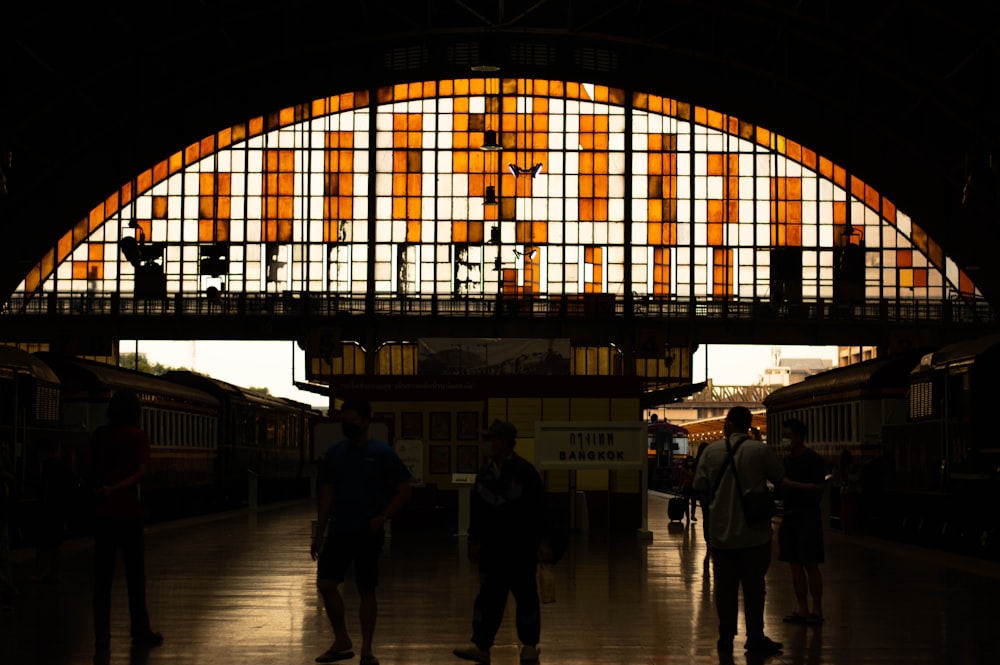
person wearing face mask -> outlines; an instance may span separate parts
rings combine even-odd
[[[411,496],[410,473],[393,448],[382,442],[368,437],[372,410],[368,401],[344,401],[341,411],[341,427],[345,438],[329,446],[321,465],[316,531],[311,548],[312,559],[318,559],[317,585],[334,633],[334,643],[315,659],[319,664],[354,658],[353,643],[346,630],[344,601],[339,588],[349,567],[353,561],[355,581],[360,598],[360,618],[362,637],[360,660],[361,665],[379,665],[372,646],[377,613],[376,589],[378,581],[378,563],[385,537],[384,524],[401,509]]]
[[[540,475],[533,465],[514,451],[517,429],[510,423],[495,419],[484,435],[487,460],[478,473],[471,497],[470,520],[468,531],[468,557],[480,569],[480,587],[474,606],[471,644],[452,651],[459,658],[484,663],[490,663],[490,650],[501,623],[508,595],[513,594],[516,604],[516,631],[521,644],[520,663],[536,663],[539,657],[540,621],[540,602],[536,579],[538,561],[553,562],[552,542],[547,532],[544,501],[544,491]]]
[[[824,560],[823,529],[820,502],[825,486],[826,467],[823,458],[804,444],[806,428],[803,422],[797,419],[788,419],[781,424],[781,449],[789,451],[784,461],[786,476],[781,486],[784,511],[778,534],[778,559],[789,563],[797,606],[796,611],[784,618],[785,623],[809,625],[817,625],[823,622],[822,603],[823,581],[819,566]],[[809,611],[808,600],[811,594],[814,607]]]

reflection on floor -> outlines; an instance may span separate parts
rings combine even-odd
[[[248,663],[309,663],[330,645],[331,632],[314,588],[315,565],[308,556],[312,505],[304,502],[150,528],[147,539],[150,608],[155,628],[165,633],[166,644],[146,653],[129,652],[127,604],[121,570],[115,585],[111,663],[193,665]],[[768,575],[767,633],[786,647],[767,662],[817,665],[915,663],[993,663],[1000,650],[996,605],[1000,592],[1000,574],[996,565],[828,531],[825,573],[825,622],[820,628],[783,624],[781,618],[795,609],[788,569],[775,561]],[[595,531],[577,534],[566,559],[557,566],[557,601],[543,606],[542,664],[606,665],[727,663],[715,652],[716,628],[711,576],[700,524],[666,523],[666,498],[652,493],[649,512],[652,543],[627,535],[611,537]],[[445,533],[399,532],[391,537],[384,560],[375,651],[383,665],[459,663],[450,650],[468,641],[478,575],[464,557],[464,539]],[[66,543],[61,583],[29,584],[30,560],[14,566],[20,590],[16,610],[0,614],[0,664],[92,663],[88,543]],[[511,601],[492,656],[494,664],[513,665],[519,661]],[[357,596],[349,580],[346,591],[351,631],[358,645]],[[732,663],[747,663],[740,634]]]

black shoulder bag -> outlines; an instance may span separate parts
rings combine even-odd
[[[731,465],[745,518],[749,525],[758,525],[770,522],[771,518],[778,512],[771,490],[757,490],[744,492],[736,469],[734,455],[741,445],[749,437],[745,437],[737,443],[735,447],[730,447],[729,439],[725,440],[728,456],[715,485],[716,492],[728,465]]]

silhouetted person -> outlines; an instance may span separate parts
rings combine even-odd
[[[360,596],[360,616],[362,639],[360,663],[364,665],[379,665],[372,646],[377,616],[376,588],[378,583],[378,564],[385,537],[384,524],[399,511],[411,496],[410,473],[393,448],[383,442],[368,437],[372,411],[367,401],[344,401],[341,411],[341,422],[344,438],[330,446],[322,460],[317,513],[317,529],[311,548],[312,558],[318,560],[317,585],[334,633],[334,641],[328,650],[316,657],[316,662],[325,663],[354,658],[353,645],[346,628],[344,600],[337,586],[343,582],[349,566],[354,563],[355,582]]]
[[[693,490],[694,468],[694,458],[689,455],[684,457],[680,470],[679,477],[679,484],[682,497],[684,501],[684,517],[690,521],[697,521],[696,508],[696,498]]]
[[[775,485],[780,484],[784,475],[783,467],[771,449],[748,436],[753,416],[746,407],[734,407],[728,411],[724,426],[724,438],[707,446],[697,467],[694,485],[703,501],[710,501],[709,533],[715,581],[715,599],[719,622],[718,650],[723,654],[731,653],[737,629],[739,591],[742,585],[747,639],[744,647],[755,656],[779,652],[783,646],[764,635],[765,576],[770,563],[772,530],[770,520],[750,523],[746,518],[737,486],[737,473],[743,492],[764,490],[768,481]]]
[[[96,497],[94,512],[94,570],[95,584],[93,602],[95,649],[99,654],[110,649],[110,616],[112,583],[117,552],[121,550],[126,575],[132,644],[140,647],[157,646],[163,642],[162,634],[151,630],[146,601],[146,587],[143,514],[139,491],[140,482],[147,470],[150,456],[150,441],[140,426],[141,405],[138,395],[133,390],[121,389],[112,396],[107,409],[107,425],[99,427],[91,437],[91,458]]]
[[[823,528],[820,502],[825,486],[826,466],[822,456],[805,446],[806,425],[800,420],[790,419],[783,422],[781,430],[782,446],[790,451],[784,460],[786,476],[781,488],[783,503],[783,516],[778,530],[779,560],[789,562],[797,605],[797,610],[783,619],[787,623],[816,625],[823,622],[822,600],[823,581],[819,566],[824,560]],[[809,610],[808,599],[811,594],[814,608]]]
[[[709,544],[709,501],[710,497],[700,494],[693,481],[692,484],[692,495],[699,501],[701,509],[703,537],[706,543]],[[697,470],[705,450],[709,444],[703,441],[698,447],[693,464],[693,475],[697,476]],[[709,555],[711,550],[709,546],[706,556],[706,571]]]
[[[553,558],[552,545],[548,537],[543,485],[539,474],[533,465],[514,451],[517,431],[513,424],[495,419],[485,434],[487,463],[478,471],[471,498],[468,538],[468,557],[480,569],[480,587],[474,606],[471,644],[452,651],[457,657],[482,663],[490,663],[490,651],[503,617],[508,595],[513,594],[516,605],[516,631],[521,644],[520,663],[538,662],[540,631],[540,605],[536,577],[538,561],[551,562]]]
[[[857,529],[858,515],[860,510],[861,492],[861,475],[859,466],[853,459],[851,451],[846,449],[841,453],[839,474],[841,482],[840,491],[840,526],[844,534],[852,533]]]

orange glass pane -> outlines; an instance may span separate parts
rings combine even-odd
[[[707,241],[710,246],[726,245],[724,231],[725,225],[721,221],[713,222],[709,221],[707,225]]]
[[[707,174],[710,176],[718,176],[724,174],[724,162],[723,155],[719,153],[707,153]]]
[[[168,157],[168,173],[164,174],[163,178],[158,179],[157,182],[162,181],[167,175],[180,172],[184,167],[184,161],[182,152],[177,152]]]
[[[289,197],[293,195],[295,191],[295,177],[293,172],[283,171],[278,177],[278,193],[284,197]]]
[[[833,176],[833,166],[832,162],[828,159],[824,157],[819,157],[819,166],[818,170],[821,175],[831,180]]]
[[[865,185],[865,201],[868,206],[876,211],[879,210],[879,195],[877,191],[869,185]]]
[[[896,265],[901,268],[906,267],[910,267],[913,265],[912,260],[912,250],[906,249],[896,250]]]
[[[712,241],[712,228],[715,224],[723,221],[723,202],[720,200],[707,200],[707,220],[709,223],[709,244],[719,244],[721,240]]]
[[[535,244],[546,244],[548,241],[548,222],[544,221],[535,221],[530,223],[530,236],[528,242]]]
[[[215,225],[213,219],[207,218],[209,219],[200,219],[198,223],[198,241],[203,243],[215,241]]]
[[[846,224],[847,220],[847,207],[846,202],[838,201],[833,203],[833,222],[836,224]]]
[[[663,225],[658,222],[647,222],[647,243],[652,246],[663,244]],[[655,206],[651,201],[650,208],[659,208],[659,206]]]
[[[652,200],[663,198],[664,194],[663,187],[664,181],[664,177],[656,172],[651,172],[651,174],[647,176],[647,199]],[[650,219],[650,221],[655,221],[654,219]]]
[[[802,149],[802,159],[801,157],[802,164],[808,168],[815,170],[817,163],[817,156],[815,152],[804,147]]]
[[[785,227],[786,231],[786,237],[784,246],[795,247],[800,247],[802,244],[802,232],[801,225],[789,225]]]
[[[73,247],[77,246],[85,240],[89,234],[89,228],[87,218],[74,225],[72,232],[72,239]]]
[[[421,208],[422,202],[420,198],[416,197],[407,197],[407,220],[421,220]],[[411,240],[411,230],[408,226],[407,236],[409,241],[414,242],[419,241],[419,234],[415,239]]]
[[[609,219],[608,208],[608,202],[607,198],[596,198],[594,204],[594,219],[600,221],[606,221]]]
[[[580,221],[594,221],[594,213],[593,198],[580,198],[578,206]]]
[[[470,221],[468,224],[468,242],[473,243],[482,244],[484,241],[484,223],[481,221]]]
[[[770,131],[764,128],[758,126],[756,129],[756,142],[760,145],[770,147],[771,137]]]
[[[895,226],[896,222],[896,209],[894,204],[890,201],[884,198],[882,200],[882,214],[886,221]]]
[[[215,217],[215,200],[213,196],[209,195],[207,196],[203,195],[199,197],[199,217],[207,219],[211,219]]]
[[[900,287],[907,288],[912,288],[914,284],[913,273],[913,269],[907,268],[902,268],[898,270],[898,283]]]
[[[465,243],[469,242],[468,234],[468,222],[462,221],[454,221],[451,225],[451,240],[456,243]]]

